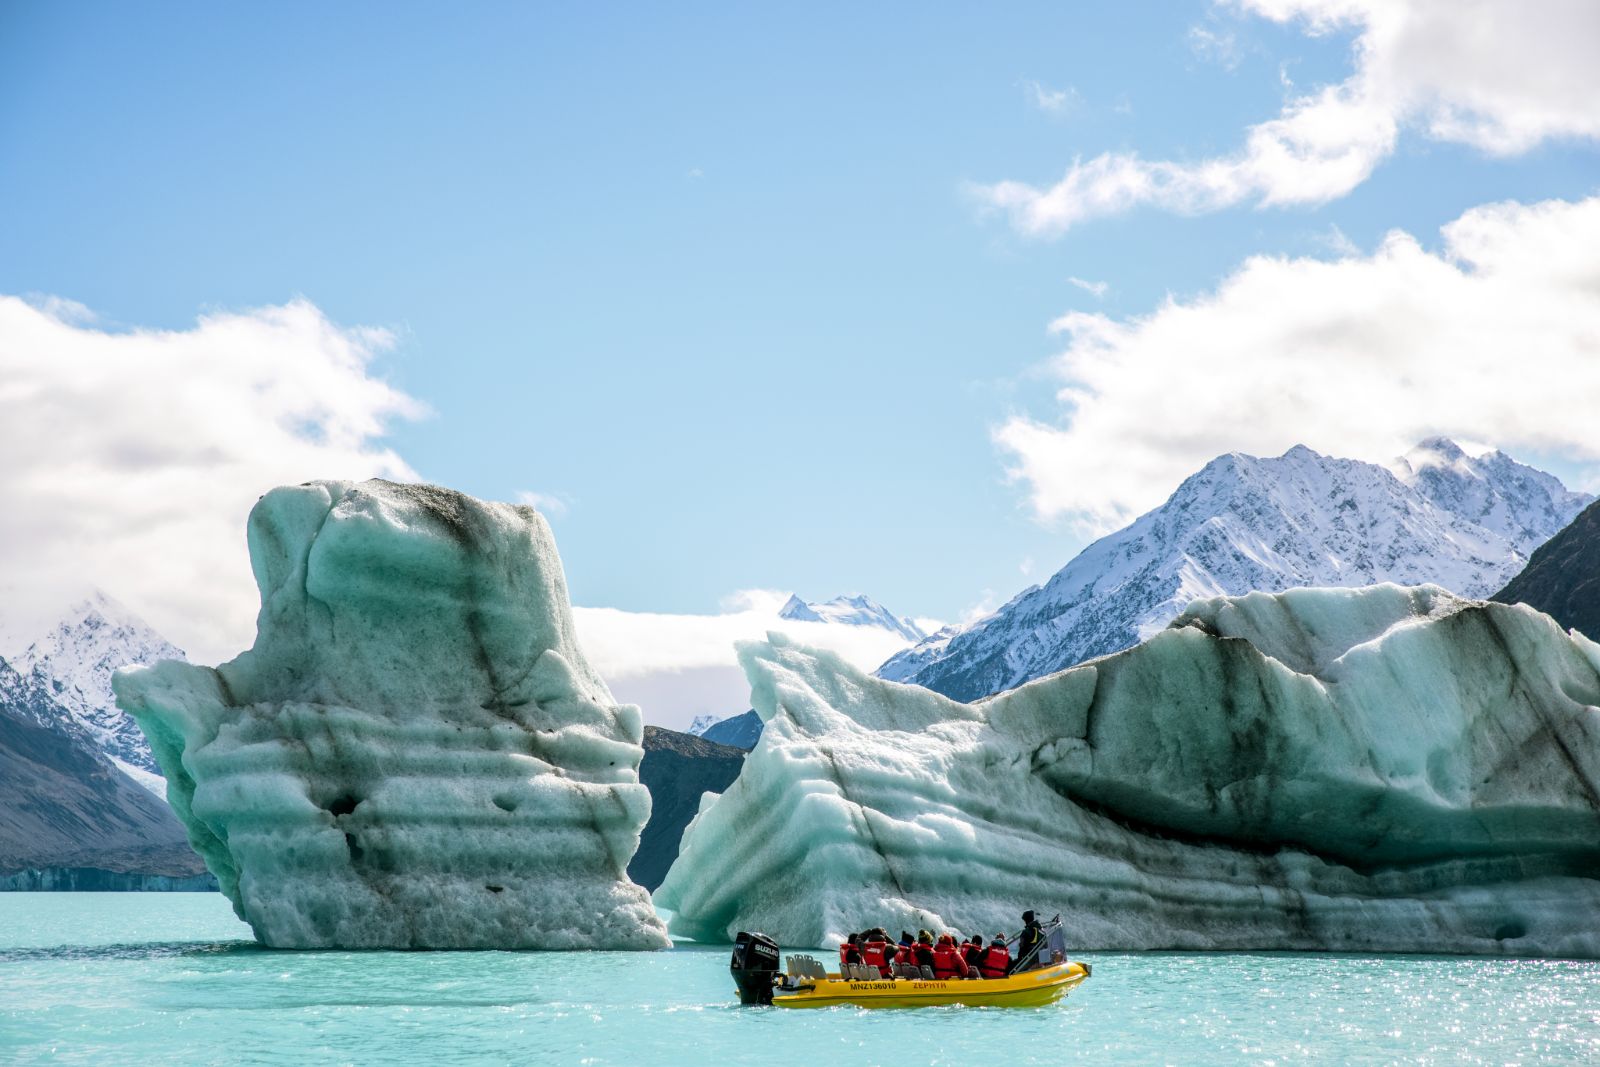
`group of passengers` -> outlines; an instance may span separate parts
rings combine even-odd
[[[893,977],[897,967],[927,968],[935,980],[1003,978],[1011,973],[1050,962],[1039,958],[1046,934],[1031,910],[1023,914],[1024,928],[1016,938],[1017,954],[1014,960],[1008,944],[1012,939],[999,932],[986,945],[981,935],[963,939],[952,933],[935,934],[923,928],[916,936],[904,930],[898,942],[893,941],[882,926],[852,935],[839,948],[841,963],[875,968],[883,978]]]

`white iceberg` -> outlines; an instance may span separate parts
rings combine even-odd
[[[118,702],[143,728],[168,782],[168,798],[235,909],[266,945],[277,947],[500,948],[658,948],[670,944],[646,892],[624,874],[650,810],[649,794],[638,781],[642,728],[638,707],[617,704],[576,645],[563,572],[547,523],[530,508],[484,502],[428,486],[324,481],[269,492],[248,521],[251,561],[262,598],[255,647],[216,669],[171,662],[120,671],[113,680]]]
[[[1435,587],[1378,586],[1357,590],[1309,589],[1200,601],[1147,643],[971,705],[864,674],[833,655],[796,646],[779,636],[740,648],[764,731],[735,784],[720,797],[707,796],[655,901],[673,912],[672,932],[712,941],[757,928],[788,944],[826,944],[868,924],[988,933],[1015,928],[1023,907],[1062,915],[1074,949],[1285,949],[1600,956],[1600,648],[1530,609],[1463,600]]]

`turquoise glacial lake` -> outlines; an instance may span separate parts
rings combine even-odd
[[[179,1064],[524,1064],[869,1067],[874,1064],[1001,1064],[1600,1063],[1600,965],[1594,962],[1276,954],[1090,954],[1095,976],[1061,1005],[1038,1010],[941,1008],[906,1011],[749,1009],[736,1006],[723,947],[684,946],[659,953],[412,953],[280,952],[259,948],[216,894],[0,894],[0,1063]]]

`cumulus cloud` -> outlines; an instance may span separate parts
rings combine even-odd
[[[202,317],[188,329],[119,331],[101,327],[90,310],[66,299],[0,297],[0,565],[0,655],[21,650],[55,614],[96,587],[113,594],[200,661],[229,659],[252,643],[257,599],[245,544],[245,518],[261,493],[274,486],[317,478],[418,477],[410,465],[382,440],[393,420],[421,416],[424,407],[373,374],[372,360],[394,343],[388,332],[334,325],[310,302]],[[787,594],[758,590],[736,594],[711,616],[574,608],[584,650],[621,699],[642,704],[650,722],[682,727],[698,714],[735,714],[748,707],[748,687],[735,663],[733,644],[777,629],[872,669],[907,644],[886,630],[779,619]],[[524,490],[516,498],[558,518],[570,507],[566,494]]]
[[[1278,115],[1247,129],[1242,147],[1231,155],[1194,162],[1151,161],[1126,152],[1075,160],[1058,183],[1044,188],[1017,180],[977,188],[982,203],[1005,212],[1016,229],[1029,235],[1056,236],[1085,219],[1119,213],[1146,203],[1189,214],[1251,201],[1264,206],[1323,203],[1347,195],[1393,152],[1402,130],[1415,130],[1436,140],[1468,144],[1492,155],[1513,155],[1555,138],[1600,139],[1600,64],[1594,61],[1594,42],[1600,41],[1600,5],[1588,0],[1547,0],[1532,6],[1507,0],[1233,0],[1218,6],[1300,27],[1310,36],[1353,30],[1352,71],[1346,81],[1287,99]]]
[[[1332,259],[1253,258],[1211,293],[1190,301],[1171,300],[1146,316],[1123,320],[1075,311],[1053,324],[1068,342],[1052,369],[1061,379],[1059,420],[1014,417],[994,432],[1040,518],[1066,518],[1100,533],[1155,505],[1204,462],[1227,450],[1274,455],[1299,442],[1326,453],[1378,461],[1389,459],[1428,434],[1443,433],[1504,448],[1563,456],[1600,474],[1600,444],[1593,413],[1600,410],[1600,197],[1577,202],[1501,203],[1475,208],[1444,227],[1441,251],[1431,252],[1408,233],[1393,231],[1371,255],[1348,254]]]
[[[115,331],[98,327],[88,309],[63,299],[0,296],[0,540],[0,588],[9,632],[22,634],[92,586],[103,588],[136,609],[162,632],[203,660],[225,659],[250,644],[257,601],[244,544],[244,520],[260,493],[276,485],[321,477],[413,479],[411,467],[381,440],[391,420],[421,415],[422,405],[371,374],[371,359],[394,342],[385,330],[338,327],[306,300],[252,311],[205,315],[191,329]]]
[[[621,701],[640,704],[649,723],[682,730],[698,715],[729,716],[749,708],[749,686],[736,663],[734,645],[737,641],[762,638],[770,631],[781,631],[804,643],[837,652],[857,666],[870,671],[909,644],[902,637],[874,627],[792,621],[778,617],[788,593],[752,589],[735,595],[721,613],[700,615],[635,612],[608,608],[574,607],[576,627],[583,651]]]

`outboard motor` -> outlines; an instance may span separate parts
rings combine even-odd
[[[779,944],[762,933],[738,932],[731,960],[730,969],[739,992],[741,1003],[745,1005],[771,1005],[775,980],[780,970]]]

